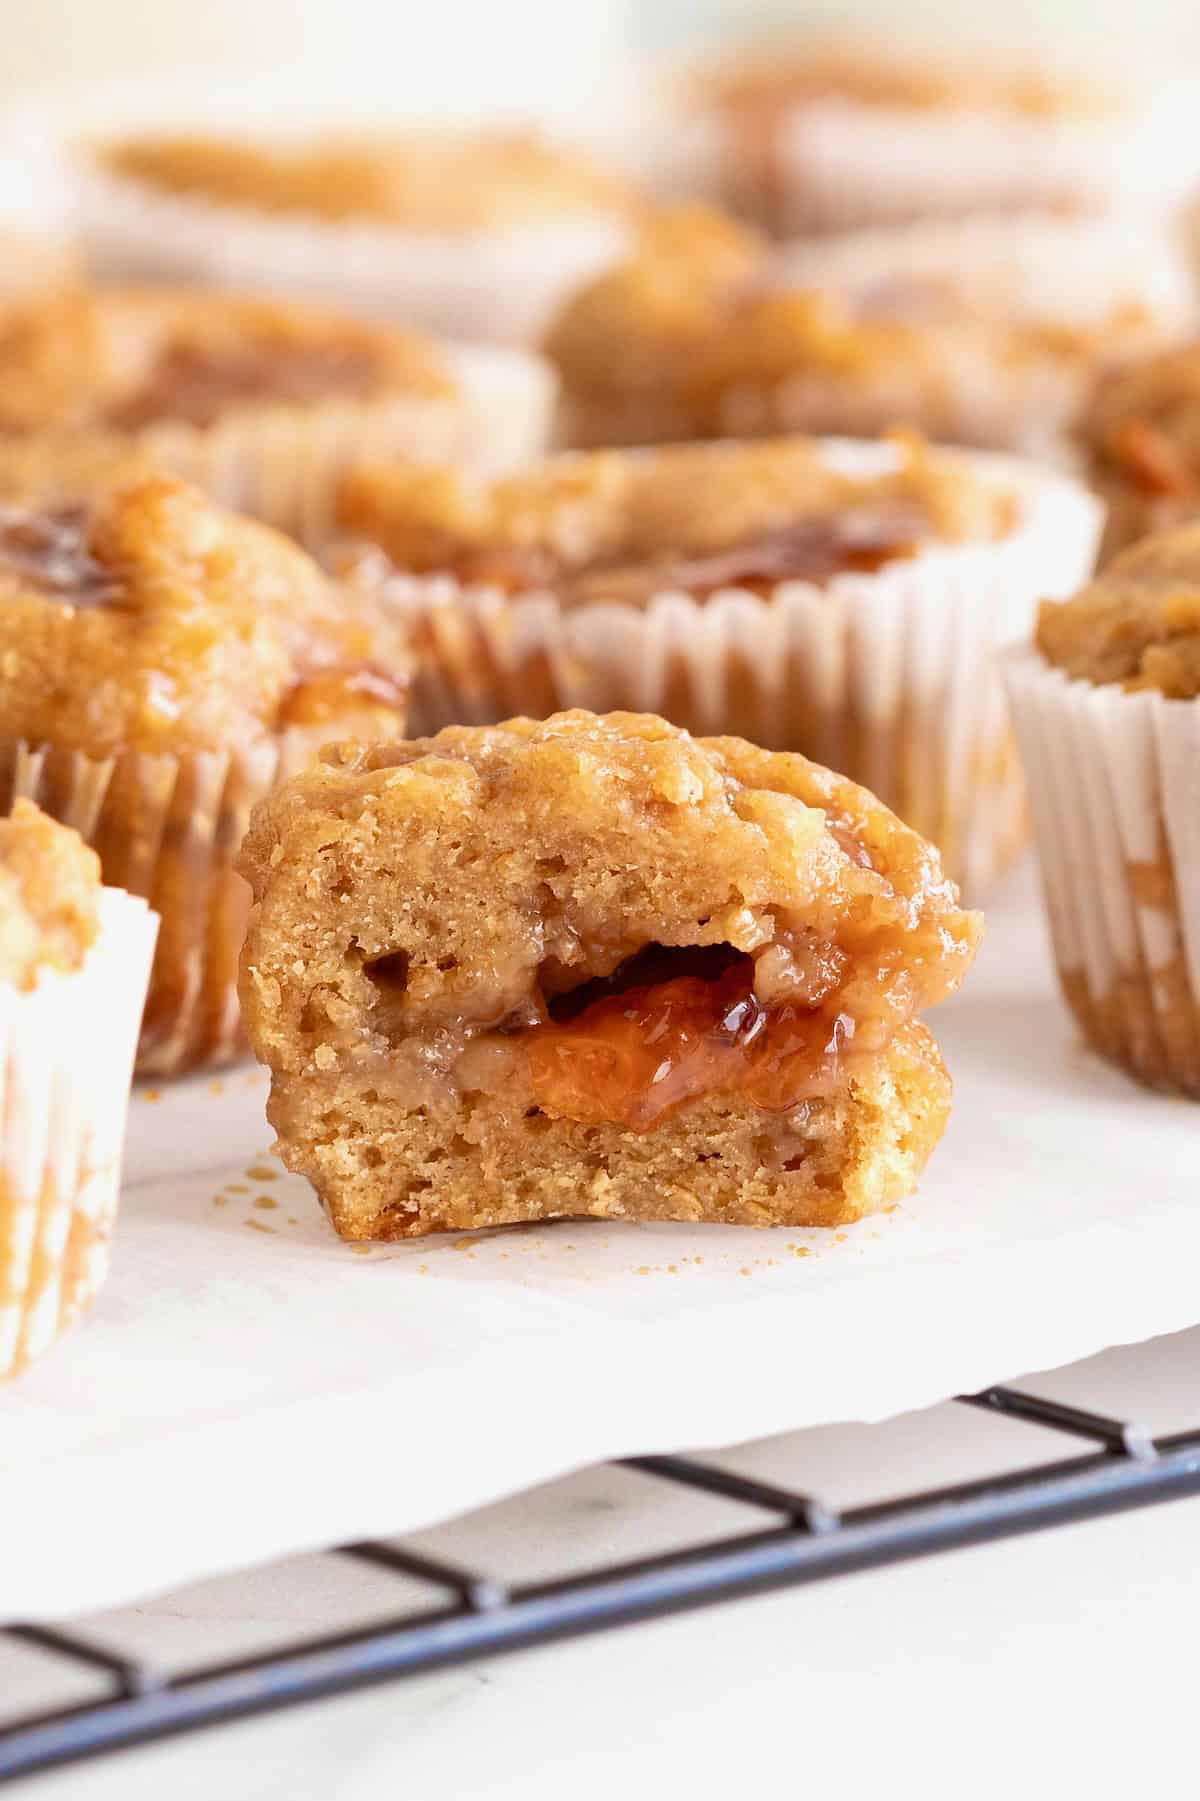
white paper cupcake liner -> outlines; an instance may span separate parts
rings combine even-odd
[[[1063,218],[1033,211],[1002,216],[974,216],[884,226],[781,246],[774,266],[779,284],[833,287],[870,298],[872,290],[942,277],[951,279],[957,290],[1002,317],[1016,321],[1084,327],[1104,325],[1118,309],[1140,308],[1167,333],[1183,334],[1196,325],[1196,298],[1181,246],[1161,220],[1131,214]]]
[[[1091,570],[1100,528],[1099,506],[1078,484],[1012,460],[963,454],[969,468],[1012,489],[1022,513],[1019,527],[999,543],[938,548],[870,575],[841,575],[825,588],[789,580],[762,596],[732,588],[698,601],[684,593],[659,593],[644,607],[600,602],[563,608],[549,592],[511,598],[493,588],[463,588],[451,578],[393,578],[388,589],[409,617],[419,669],[413,702],[419,729],[575,708],[656,712],[700,735],[733,733],[770,748],[798,750],[862,782],[942,848],[950,872],[978,895],[1019,848],[1025,836],[1023,790],[993,655],[1000,646],[1028,637],[1039,599],[1073,591]],[[830,444],[828,457],[850,473],[872,474],[887,468],[891,447]]]
[[[1200,703],[1074,680],[1024,648],[1005,657],[1005,674],[1029,789],[1053,946],[1064,992],[1091,1045],[1147,1082],[1175,1087],[1200,1098]]]
[[[574,288],[612,263],[632,242],[626,220],[605,212],[584,212],[543,224],[441,236],[367,224],[268,214],[159,192],[78,159],[69,172],[77,220],[91,266],[103,278],[169,280],[327,302],[360,314],[418,326],[453,337],[512,345],[535,343],[559,305]]]
[[[460,391],[458,441],[453,459],[486,475],[501,473],[541,457],[548,450],[555,424],[559,398],[558,377],[547,359],[533,351],[496,345],[445,343],[439,347],[458,383]],[[361,450],[356,461],[368,460]]]
[[[338,735],[334,726],[291,731],[250,753],[208,752],[155,756],[128,750],[100,761],[61,747],[0,741],[0,811],[7,812],[16,798],[25,795],[51,816],[74,828],[99,853],[105,882],[146,898],[162,920],[136,1062],[139,1074],[172,1075],[225,1063],[247,1054],[241,1029],[236,987],[238,962],[249,904],[249,890],[232,865],[255,803],[279,780],[304,764],[324,741]]]
[[[77,972],[43,971],[30,993],[0,985],[0,1378],[8,1375],[47,1348],[89,1304],[104,1279],[117,1198],[130,1077],[158,922],[143,901],[108,887],[99,896],[100,933]]]
[[[895,110],[833,100],[796,109],[765,148],[714,116],[693,117],[685,126],[686,156],[678,144],[664,155],[674,179],[691,191],[714,193],[774,236],[783,238],[831,234],[925,218],[1039,209],[1078,212],[1168,213],[1185,200],[1200,178],[1200,159],[1190,127],[1197,97],[1192,84],[1180,83],[1158,93],[1130,115],[1113,121],[1042,120],[959,110]]]

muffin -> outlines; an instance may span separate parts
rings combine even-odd
[[[572,1216],[826,1227],[855,1219],[909,1193],[943,1128],[951,1091],[935,1045],[916,1014],[957,987],[975,952],[981,921],[960,909],[934,852],[864,791],[795,755],[771,755],[736,739],[695,740],[654,717],[574,711],[544,721],[448,730],[432,739],[330,754],[258,808],[240,862],[256,893],[242,964],[242,1005],[255,1049],[272,1071],[269,1115],[287,1164],[310,1178],[340,1235],[379,1240]]]
[[[684,231],[661,222],[641,238],[638,254],[582,287],[557,315],[543,345],[563,381],[562,444],[582,448],[798,431],[870,436],[906,424],[939,441],[1063,460],[1067,438],[1101,371],[1179,338],[1187,312],[1186,285],[1168,250],[1122,228],[1032,222],[878,234],[838,245],[772,253],[764,241],[714,216],[691,213]]]
[[[21,222],[0,217],[0,303],[51,292],[78,280],[82,274],[83,266],[81,254],[73,242],[60,233],[38,231]]]
[[[1184,198],[1195,183],[1198,165],[1180,131],[1190,113],[1194,92],[1187,86],[1163,82],[1147,90],[1001,55],[975,56],[825,35],[734,49],[686,72],[669,87],[652,150],[661,184],[718,200],[779,238],[840,232],[925,218],[1044,208],[1071,214],[1118,208],[1165,211]]]
[[[458,473],[395,465],[352,472],[339,489],[339,521],[349,537],[372,541],[377,551],[340,559],[355,585],[383,591],[408,619],[417,661],[414,714],[423,727],[577,708],[655,712],[698,734],[735,733],[772,749],[803,752],[870,786],[911,825],[940,846],[951,874],[980,893],[1025,840],[1023,791],[992,656],[999,645],[1028,636],[1038,595],[1068,592],[1090,573],[1099,523],[1097,504],[1074,482],[1008,460],[933,450],[914,440],[872,445],[789,439],[563,455],[493,484],[471,484]]]
[[[0,311],[0,437],[111,437],[130,444],[164,467],[202,486],[220,503],[255,515],[311,542],[327,532],[332,484],[352,453],[398,454],[472,460],[492,469],[537,453],[544,443],[551,401],[547,376],[530,357],[522,386],[484,390],[470,373],[423,336],[300,305],[170,289],[78,288]]]
[[[1200,819],[1195,802],[1200,765],[1200,523],[1131,545],[1072,599],[1042,607],[1033,650],[1010,653],[1007,672],[1018,737],[1027,768],[1052,936],[1063,991],[1089,1045],[1141,1080],[1200,1098]]]
[[[161,277],[326,300],[386,319],[403,318],[450,336],[512,344],[530,342],[562,295],[621,252],[636,207],[629,188],[582,155],[527,131],[412,128],[379,136],[212,139],[203,137],[144,136],[85,147],[75,157],[82,226],[94,268],[104,276]]]
[[[1192,343],[1136,361],[1099,384],[1079,427],[1078,438],[1090,484],[1104,501],[1107,512],[1101,564],[1143,537],[1179,526],[1200,516],[1200,344]]]
[[[0,821],[0,1219],[0,1379],[41,1353],[86,1310],[104,1279],[117,1198],[130,1075],[158,922],[142,900],[101,885],[99,860],[75,833],[49,819],[27,801],[18,801],[10,818]]]
[[[0,813],[24,795],[79,832],[99,852],[105,882],[147,897],[162,920],[139,1049],[138,1069],[165,1074],[229,1059],[241,1049],[234,979],[248,896],[232,862],[252,805],[273,782],[339,735],[394,735],[404,724],[408,668],[402,630],[389,612],[337,587],[300,548],[264,526],[224,513],[199,491],[171,477],[119,465],[86,471],[71,494],[65,470],[41,492],[6,480],[1,457],[0,536]]]

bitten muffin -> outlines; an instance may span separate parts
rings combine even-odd
[[[409,667],[402,629],[387,610],[339,589],[302,550],[268,528],[220,511],[198,489],[121,464],[90,471],[72,494],[63,473],[40,494],[30,488],[0,503],[0,812],[23,794],[83,834],[99,853],[106,882],[147,897],[163,920],[138,1057],[141,1070],[171,1072],[231,1057],[240,1047],[235,987],[236,965],[248,896],[231,863],[253,803],[281,774],[301,764],[320,744],[345,734],[394,736],[403,726]],[[17,493],[0,456],[0,496]]]
[[[543,344],[564,385],[560,441],[572,447],[590,447],[796,431],[872,436],[903,424],[939,441],[1062,459],[1066,441],[1100,372],[1178,338],[1183,328],[1186,283],[1163,247],[1130,256],[1127,231],[1077,225],[972,226],[935,237],[900,232],[838,246],[772,253],[762,239],[691,210],[684,230],[660,219],[643,234],[637,254],[581,287],[558,313]],[[1047,259],[1060,265],[1056,280],[1047,275]]]
[[[1200,344],[1193,344],[1146,358],[1110,375],[1098,388],[1078,430],[1089,481],[1105,503],[1107,513],[1101,563],[1141,538],[1179,526],[1200,516]]]
[[[1080,71],[1049,68],[1040,61],[822,34],[730,50],[686,71],[669,84],[656,141],[659,182],[717,199],[778,237],[832,233],[923,218],[1042,209],[1075,213],[1116,208],[1164,209],[1188,195],[1198,164],[1179,148],[1192,89],[1160,81],[1145,92]]]
[[[257,810],[240,862],[256,893],[242,964],[242,1003],[254,1047],[273,1074],[269,1114],[288,1165],[309,1176],[343,1237],[385,1239],[571,1216],[827,1226],[854,1219],[910,1191],[944,1126],[950,1089],[936,1046],[914,1015],[958,986],[974,954],[981,921],[960,909],[934,852],[864,791],[797,756],[770,755],[736,739],[696,740],[649,716],[572,713],[367,750],[333,752]]]
[[[1019,739],[1028,772],[1052,936],[1064,994],[1090,1045],[1144,1081],[1200,1097],[1200,816],[1195,802],[1200,764],[1200,523],[1139,542],[1115,558],[1100,577],[1070,600],[1042,607],[1033,651],[1011,654],[1007,671]]]
[[[18,800],[11,817],[0,822],[0,1379],[46,1349],[89,1306],[104,1278],[117,1197],[130,1076],[157,925],[143,900],[101,886],[99,860],[75,833],[44,816],[30,803]]]
[[[350,559],[354,582],[381,588],[409,620],[418,667],[414,712],[423,727],[580,707],[655,712],[698,734],[734,732],[773,749],[802,751],[864,783],[942,850],[951,874],[979,893],[1025,840],[1024,796],[992,656],[997,646],[1027,638],[1039,594],[1068,592],[1090,573],[1098,527],[1098,507],[1075,483],[998,459],[932,451],[916,440],[873,446],[788,439],[560,456],[492,485],[470,484],[455,472],[389,465],[348,475],[338,497],[345,532],[381,545],[384,556]]]
[[[372,446],[374,453],[470,460],[491,468],[541,449],[549,417],[548,384],[532,358],[524,403],[519,390],[484,398],[472,392],[472,375],[421,334],[370,324],[307,306],[169,289],[78,288],[0,311],[0,434],[117,437],[212,494],[221,504],[246,511],[313,543],[328,530],[332,486],[349,458]],[[488,424],[492,405],[506,402],[519,410],[517,419]]]
[[[411,128],[373,136],[210,137],[148,136],[83,148],[76,159],[84,232],[94,263],[104,275],[159,276],[320,298],[385,318],[404,317],[435,331],[494,342],[528,343],[566,291],[617,255],[627,238],[637,203],[627,186],[581,153],[526,130]]]

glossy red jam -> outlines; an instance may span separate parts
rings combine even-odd
[[[652,948],[627,962],[610,981],[590,983],[551,1003],[552,1018],[522,1034],[535,1102],[546,1114],[583,1123],[610,1123],[645,1132],[688,1102],[717,1091],[742,1097],[767,1110],[788,1111],[831,1080],[854,1026],[847,1017],[789,1004],[768,1009],[753,995],[754,960],[725,946],[686,950]]]

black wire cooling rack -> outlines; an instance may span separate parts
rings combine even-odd
[[[646,1456],[625,1460],[624,1468],[775,1514],[779,1523],[767,1529],[696,1543],[640,1560],[591,1567],[553,1582],[507,1587],[486,1575],[380,1541],[336,1546],[337,1555],[438,1586],[448,1598],[443,1605],[235,1661],[168,1673],[68,1628],[10,1623],[0,1633],[108,1678],[108,1692],[97,1702],[7,1721],[0,1697],[0,1782],[126,1747],[393,1679],[803,1582],[809,1582],[1200,1492],[1200,1429],[1155,1440],[1138,1426],[998,1386],[958,1400],[1019,1421],[1036,1423],[1092,1445],[1090,1453],[950,1487],[916,1492],[839,1512],[818,1499],[681,1456]]]

